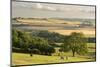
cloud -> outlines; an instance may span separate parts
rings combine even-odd
[[[48,5],[44,5],[39,3],[37,3],[35,8],[47,10],[56,11],[56,8],[52,7]]]
[[[47,6],[46,9],[54,11],[56,11],[56,8],[54,8]]]
[[[39,3],[38,4],[37,2],[36,7],[40,9],[44,7]]]

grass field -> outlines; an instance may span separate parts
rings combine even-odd
[[[42,64],[53,63],[57,63],[70,62],[75,62],[88,61],[95,61],[95,58],[91,58],[92,56],[93,55],[87,56],[81,56],[76,54],[76,56],[74,57],[72,57],[72,53],[70,52],[66,52],[68,53],[63,53],[63,54],[65,58],[65,59],[61,59],[61,57],[56,55],[49,56],[43,55],[39,55],[35,54],[34,53],[32,57],[30,57],[30,54],[18,53],[12,53],[12,65],[21,65],[34,64]],[[93,53],[95,53],[95,48],[94,50],[95,46],[95,43],[88,43],[87,45],[89,49],[89,52],[93,54],[94,55]],[[67,60],[66,58],[67,56],[68,58]],[[93,48],[90,48],[91,47]],[[55,54],[56,54],[56,53],[55,52]]]
[[[81,56],[77,54],[76,53],[75,57],[72,57],[72,52],[63,53],[63,55],[65,58],[65,59],[61,59],[61,57],[57,55],[57,53],[55,53],[55,55],[50,56],[42,55],[33,54],[32,58],[31,56],[30,58],[30,54],[18,53],[14,53],[13,51],[12,56],[12,65],[21,65],[34,64],[42,64],[55,63],[60,63],[67,62],[65,63],[70,62],[77,62],[90,61],[95,61],[95,43],[88,43],[88,46],[89,50],[88,48],[89,52],[87,57],[87,55],[85,56]],[[67,60],[66,58],[67,56],[68,58]]]
[[[90,52],[95,52],[96,48],[95,50],[96,46],[96,44],[94,43],[88,43],[87,45],[89,49],[87,50]]]
[[[63,60],[62,58],[61,60],[59,56],[52,56],[38,55],[33,55],[33,57],[29,57],[31,56],[28,54],[16,53],[11,54],[13,55],[12,60],[12,65],[20,65],[33,64],[43,64],[52,63],[56,63],[69,62],[74,62],[87,61],[94,61],[94,59],[88,59],[84,57],[68,57],[68,60],[66,59]]]

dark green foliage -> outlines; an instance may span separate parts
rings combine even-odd
[[[90,37],[85,39],[88,39],[88,42],[91,43],[96,43],[96,38],[94,37]]]
[[[21,30],[13,29],[12,32],[12,36],[13,34],[12,39],[12,44],[14,45],[12,45],[14,49],[13,50],[13,51],[27,53],[27,52],[31,53],[42,54],[51,55],[52,52],[53,54],[54,50],[54,46],[53,48],[50,44],[49,46],[48,40],[47,40],[44,38],[36,36],[33,36],[29,33],[25,32]]]
[[[19,41],[18,34],[19,33],[15,30],[17,29],[13,30],[12,31],[12,36],[13,34],[12,39],[13,41],[12,42],[13,46],[17,47],[21,47],[18,45],[17,45]]]
[[[31,45],[29,45],[30,50],[31,49],[39,49],[41,53],[41,54],[45,54],[50,55],[47,53],[51,53],[50,54],[54,52],[55,50],[53,49],[55,48],[49,45],[47,40],[44,40],[43,38],[37,37],[41,39],[37,39],[36,37],[36,41],[34,37]]]
[[[12,47],[13,52],[20,53],[29,53],[28,49],[24,49],[15,47]]]
[[[64,42],[64,37],[66,36],[62,35],[58,34],[59,33],[45,31],[33,31],[32,35],[35,36],[42,37],[48,40],[50,42],[48,43],[60,42]]]
[[[18,29],[13,29],[12,34],[13,35],[12,38],[13,45],[14,47],[27,49],[28,45],[30,44],[32,40],[31,36],[23,31],[17,30]]]
[[[69,37],[65,38],[65,41],[62,47],[63,50],[66,51],[67,51],[71,50],[73,54],[74,57],[75,55],[75,53],[80,54],[86,54],[88,50],[87,49],[87,43],[86,45],[87,42],[85,38],[84,40],[84,35],[81,33],[79,33],[73,32]]]

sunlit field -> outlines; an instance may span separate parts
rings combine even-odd
[[[89,54],[85,56],[81,56],[77,54],[75,57],[72,57],[72,53],[70,52],[63,53],[63,54],[65,58],[63,59],[61,59],[60,55],[59,57],[57,53],[52,54],[52,56],[41,55],[33,54],[32,58],[31,56],[30,58],[30,54],[18,53],[12,53],[12,65],[21,65],[34,64],[42,64],[55,63],[61,63],[74,62],[78,62],[91,61],[95,61],[96,59],[91,56],[93,55],[94,56],[96,55],[92,53],[95,53],[95,43],[88,43],[89,53]],[[67,56],[67,60],[66,58]]]
[[[54,32],[59,33],[63,35],[69,35],[73,32],[83,32],[86,36],[87,37],[94,37],[95,35],[95,30],[90,29],[86,28],[88,29],[84,29],[74,30],[49,30],[50,32]]]
[[[87,57],[78,57],[80,56],[76,57],[68,57],[68,59],[65,59],[63,60],[59,58],[61,57],[57,56],[50,56],[36,55],[34,53],[33,57],[29,57],[31,56],[28,54],[17,53],[13,53],[12,61],[13,59],[12,63],[13,61],[12,65],[21,65],[34,64],[42,64],[55,63],[60,63],[67,62],[65,63],[70,62],[77,62],[90,61],[95,61],[95,59],[87,59]]]

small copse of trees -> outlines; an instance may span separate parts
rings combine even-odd
[[[49,46],[48,40],[45,39],[41,37],[36,36],[32,36],[32,35],[21,30],[18,30],[14,28],[12,31],[12,36],[13,34],[12,39],[12,43],[13,45],[12,46],[14,51],[22,52],[31,53],[29,52],[34,53],[42,54],[49,55],[50,55],[55,52],[54,47],[53,48],[50,44]],[[18,49],[18,50],[17,51],[17,49]],[[25,51],[22,51],[23,50]]]

